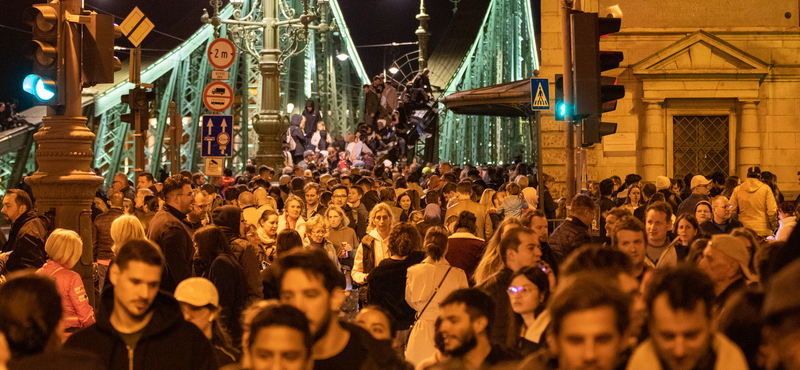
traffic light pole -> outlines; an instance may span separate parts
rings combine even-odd
[[[562,25],[563,47],[563,80],[564,102],[567,107],[573,107],[573,99],[572,62],[571,37],[571,30],[570,17],[573,7],[573,0],[563,0],[562,5]],[[565,176],[566,188],[566,198],[569,206],[576,193],[575,164],[575,149],[574,140],[575,134],[573,124],[573,114],[572,109],[567,109],[564,119],[566,125],[565,140],[565,156],[566,172]]]
[[[147,122],[143,122],[141,117],[142,113],[141,109],[131,106],[131,112],[133,115],[135,129],[133,134],[134,140],[135,161],[134,170],[136,179],[144,171],[145,159],[145,155],[144,150],[145,146],[144,142],[147,128]],[[141,87],[141,46],[131,49],[129,76],[130,82],[138,87]]]
[[[82,17],[80,0],[61,0],[57,26],[64,32],[58,36],[58,59],[59,77],[57,82],[58,106],[48,107],[46,116],[42,120],[42,128],[34,135],[37,145],[35,156],[38,167],[36,172],[24,180],[31,187],[36,201],[37,210],[40,214],[48,212],[53,214],[53,227],[76,231],[82,239],[83,251],[80,260],[73,268],[82,277],[90,303],[94,304],[92,234],[91,206],[96,191],[104,179],[91,172],[91,165],[94,155],[92,148],[95,136],[86,126],[87,119],[81,116],[81,61],[80,56]]]

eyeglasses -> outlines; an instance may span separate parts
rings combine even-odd
[[[533,291],[522,286],[510,286],[507,290],[508,294],[514,294],[529,293]]]

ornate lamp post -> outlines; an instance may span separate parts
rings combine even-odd
[[[419,70],[421,71],[427,68],[427,46],[430,35],[427,24],[430,17],[425,11],[424,0],[420,0],[420,14],[416,15],[416,19],[420,20],[420,25],[415,32],[418,38],[419,53],[419,57],[418,61],[419,65]]]
[[[287,126],[280,114],[280,73],[286,59],[304,52],[309,45],[309,30],[317,31],[324,46],[326,34],[337,29],[335,19],[329,24],[325,23],[330,9],[329,0],[303,0],[303,12],[296,18],[296,11],[289,4],[289,0],[260,0],[260,5],[252,7],[248,14],[242,14],[244,1],[253,1],[254,6],[258,4],[259,0],[231,0],[234,7],[232,19],[221,19],[217,16],[221,0],[211,0],[211,4],[214,9],[214,15],[210,17],[206,10],[200,20],[218,27],[221,23],[231,25],[229,30],[239,50],[258,58],[261,75],[259,113],[251,119],[258,135],[259,147],[257,153],[257,162],[278,169],[284,166],[281,145],[284,132]],[[259,38],[261,42],[261,49],[257,50]],[[310,24],[318,20],[317,26]],[[261,21],[256,20],[260,14]]]

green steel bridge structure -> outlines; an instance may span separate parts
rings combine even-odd
[[[463,90],[519,80],[532,76],[539,62],[533,27],[534,10],[529,0],[473,0],[469,7],[460,7],[439,46],[429,57],[430,78],[437,97]],[[313,32],[309,33],[309,46],[302,54],[288,59],[284,65],[281,77],[282,114],[300,113],[306,99],[315,99],[331,134],[338,135],[353,130],[359,121],[363,104],[361,85],[370,81],[359,58],[337,0],[331,0],[330,22],[335,19],[338,29],[325,37],[323,44]],[[145,147],[146,169],[157,177],[161,169],[169,169],[168,104],[175,101],[184,132],[180,142],[180,169],[194,172],[203,170],[204,163],[200,155],[199,124],[201,116],[209,113],[202,103],[202,91],[210,81],[212,68],[204,56],[209,44],[215,37],[214,26],[204,25],[182,44],[146,67],[141,73],[142,82],[153,84],[156,98],[151,105],[151,119]],[[527,120],[496,117],[456,115],[440,106],[439,138],[435,157],[457,163],[508,163],[519,155],[527,161],[532,160],[538,151],[527,131]],[[129,125],[119,120],[129,109],[120,99],[133,85],[127,81],[127,73],[118,73],[118,83],[101,86],[100,92],[84,101],[84,115],[89,118],[87,125],[98,135],[94,147],[94,167],[100,169],[105,179],[104,187],[109,187],[116,172],[126,173],[133,181],[134,156],[134,137]],[[257,56],[240,50],[238,59],[229,69],[229,84],[235,92],[234,103],[226,113],[234,116],[233,154],[224,164],[236,173],[242,173],[248,158],[256,156],[257,136],[249,123],[251,118],[260,111],[259,87],[261,78]],[[22,176],[35,171],[33,135],[39,127],[40,117],[31,121],[32,125],[0,133],[0,195],[19,184]],[[220,9],[220,18],[230,18],[233,12],[232,5]],[[247,0],[241,11],[246,15],[259,0]],[[302,11],[302,0],[287,0],[298,12]],[[225,24],[218,29],[220,37],[231,37]],[[349,54],[349,60],[341,61],[335,57],[341,53]],[[412,61],[410,76],[418,73]],[[290,104],[295,107],[292,113],[285,111]],[[260,51],[260,40],[254,47]],[[260,13],[255,12],[257,22]]]

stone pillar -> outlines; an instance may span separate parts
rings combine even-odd
[[[260,88],[261,109],[257,116],[253,118],[253,125],[258,137],[259,146],[257,153],[257,161],[259,166],[265,164],[275,169],[278,174],[283,167],[282,140],[287,128],[280,115],[280,99],[279,95],[280,85],[280,52],[278,40],[278,28],[272,24],[278,21],[278,6],[276,1],[268,1],[264,0],[261,7],[265,12],[264,21],[270,21],[268,25],[263,28],[263,46],[260,52],[259,67],[262,77],[262,82]]]
[[[665,128],[663,116],[663,101],[644,101],[646,111],[645,122],[645,128],[641,138],[642,146],[642,176],[645,181],[654,181],[657,176],[664,176],[667,174],[666,167],[666,141]]]
[[[741,178],[745,177],[747,169],[752,166],[761,166],[762,153],[761,148],[761,139],[758,126],[758,122],[757,107],[758,101],[741,101],[741,122],[738,137],[738,151],[736,157],[738,158],[737,173]]]

